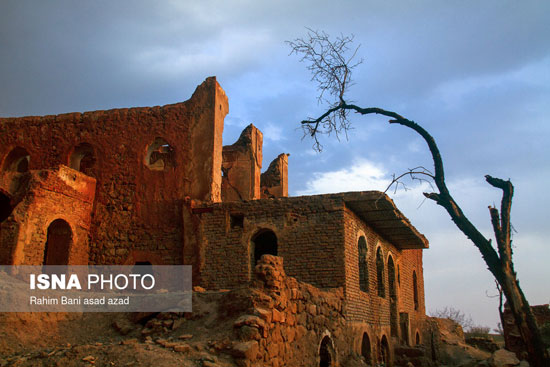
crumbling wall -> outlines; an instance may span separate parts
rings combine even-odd
[[[73,264],[87,264],[89,252],[88,237],[96,185],[96,180],[79,172],[64,166],[60,166],[56,169],[35,171],[20,174],[19,180],[26,178],[27,184],[15,194],[22,196],[9,217],[1,224],[0,239],[2,246],[1,260],[2,264],[42,264],[45,260],[47,253],[46,248],[49,240],[50,247],[49,252],[51,259],[59,259],[53,238],[54,234],[49,236],[50,227],[54,221],[60,221],[66,225],[69,244],[68,253],[62,256],[64,263],[56,263],[56,265]]]
[[[197,87],[191,99],[185,102],[159,107],[120,109],[37,117],[0,118],[0,165],[3,171],[0,175],[13,175],[12,171],[41,170],[56,167],[62,164],[81,169],[97,180],[97,184],[90,235],[90,263],[105,264],[123,264],[133,250],[154,252],[167,264],[183,263],[183,236],[182,203],[186,197],[213,202],[221,201],[221,176],[223,119],[228,110],[227,97],[213,76]]]
[[[377,342],[385,336],[376,332],[369,333],[372,340],[368,351],[362,349],[362,341],[365,329],[351,323],[344,316],[345,301],[342,287],[324,291],[286,276],[282,258],[265,254],[255,268],[255,280],[249,294],[250,302],[244,302],[231,293],[227,295],[228,300],[246,307],[242,315],[235,320],[234,329],[237,340],[233,343],[231,352],[240,366],[341,366],[364,365],[360,362],[365,354],[371,358],[370,363],[381,363],[383,354]],[[221,304],[222,309],[232,309],[229,301]]]
[[[289,154],[282,153],[271,162],[267,170],[261,174],[260,182],[261,182],[261,198],[288,197],[288,158]]]
[[[263,135],[252,123],[244,129],[239,138],[234,144],[223,147],[222,180],[222,195],[223,201],[251,200],[260,198],[260,177],[263,157],[262,153]]]

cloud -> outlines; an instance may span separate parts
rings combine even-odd
[[[306,188],[297,192],[296,195],[308,195],[343,192],[353,191],[384,190],[390,182],[384,169],[365,159],[359,159],[349,167],[333,171],[313,173],[313,178],[306,183]]]

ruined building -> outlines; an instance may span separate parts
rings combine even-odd
[[[320,310],[310,312],[314,317],[305,319],[319,364],[328,366],[354,353],[367,359],[389,361],[396,345],[412,346],[424,343],[423,328],[425,316],[422,252],[429,243],[383,193],[372,191],[296,197],[288,197],[288,154],[280,154],[262,174],[262,133],[250,124],[234,144],[222,146],[223,121],[228,111],[228,99],[214,77],[199,85],[189,101],[160,107],[119,109],[49,116],[0,119],[0,264],[188,264],[193,265],[193,284],[210,290],[235,289],[253,281],[256,264],[265,253],[282,257],[285,274],[300,282],[339,297],[340,301],[334,308],[342,324],[337,327],[322,320]],[[292,356],[290,349],[300,344],[294,335],[293,342],[277,353]],[[298,328],[300,323],[287,326]]]

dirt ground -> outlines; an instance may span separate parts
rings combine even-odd
[[[123,313],[0,313],[0,366],[190,366],[234,366],[232,357],[225,353],[231,343],[232,335],[232,320],[219,314],[219,302],[222,292],[206,292],[195,294],[193,300],[194,312],[190,313],[131,314]]]

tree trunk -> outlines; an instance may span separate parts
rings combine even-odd
[[[530,365],[534,367],[547,367],[550,365],[539,328],[537,324],[536,319],[518,283],[514,271],[508,271],[504,272],[504,278],[502,283],[499,282],[506,297],[507,302],[514,317],[516,325],[524,342]]]

